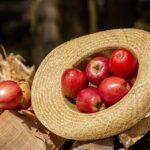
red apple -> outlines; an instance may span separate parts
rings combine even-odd
[[[14,109],[18,108],[20,104],[20,100],[22,96],[22,91],[18,84],[14,81],[9,80],[5,81],[0,82],[0,109]]]
[[[118,48],[117,50],[113,51],[110,57],[109,63],[110,67],[111,70],[114,75],[117,76],[124,78],[127,78],[133,76],[137,71],[138,63],[137,59],[129,50],[122,48]]]
[[[82,90],[78,93],[77,98],[76,104],[79,111],[85,113],[93,113],[99,111],[100,107],[102,103],[101,96],[100,98],[99,92],[97,88],[89,87],[91,88],[87,88]]]
[[[86,86],[87,88],[88,82],[85,72],[82,71],[78,69],[74,68],[70,68],[70,69],[65,70],[62,76],[61,81],[62,88],[64,95],[71,98],[75,98],[80,90],[84,89]]]
[[[130,86],[128,82],[126,82],[126,80],[122,78],[113,76],[108,78],[107,78],[102,81],[99,86],[99,93],[101,97],[104,101],[107,106],[110,106],[116,103],[124,97],[128,92],[130,90]]]
[[[135,81],[136,81],[137,75],[133,76],[132,77],[128,79],[128,81],[131,87],[134,85]]]
[[[88,78],[88,80],[92,83],[97,85],[104,79],[109,76],[110,72],[109,66],[109,62],[107,58],[103,57],[96,57],[90,61],[86,68],[86,74]]]
[[[4,110],[8,110],[19,109],[20,107],[20,99],[15,99],[9,102],[0,102],[0,109]]]
[[[23,94],[22,93],[22,97],[20,103],[20,108],[23,109],[28,109],[31,105],[31,90],[30,86],[28,82],[22,81],[24,82],[20,82],[19,85],[21,89]]]

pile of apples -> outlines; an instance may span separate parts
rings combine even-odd
[[[61,80],[62,89],[63,93],[65,96],[74,100],[79,111],[85,113],[93,113],[99,111],[103,104],[105,108],[109,107],[113,105],[122,99],[129,91],[133,85],[136,79],[138,68],[138,61],[136,57],[132,54],[130,50],[123,48],[118,48],[118,49],[113,50],[108,59],[104,55],[100,55],[90,60],[87,65],[85,69],[86,70],[80,70],[76,68],[70,68],[65,70],[62,75]]]

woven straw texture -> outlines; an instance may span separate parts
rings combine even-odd
[[[33,82],[32,93],[32,100],[33,108],[38,118],[43,124],[46,127],[51,131],[58,135],[68,139],[82,140],[99,139],[109,137],[124,131],[134,125],[142,119],[150,110],[150,60],[150,34],[145,31],[134,29],[114,29],[116,30],[111,30],[100,32],[82,37],[73,40],[65,43],[54,49],[44,60],[40,66],[36,74]],[[138,59],[139,63],[139,70],[138,74],[137,79],[133,87],[130,91],[121,101],[109,108],[99,112],[92,114],[86,114],[78,112],[70,108],[67,104],[66,100],[62,94],[61,85],[61,76],[64,70],[75,65],[79,63],[84,59],[93,54],[109,48],[114,48],[116,47],[122,47],[127,48],[134,52]]]

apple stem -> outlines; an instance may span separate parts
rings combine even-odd
[[[117,53],[117,58],[120,59],[122,59],[124,55],[120,53],[118,55]]]
[[[99,69],[100,71],[102,67],[98,66],[100,65],[98,64],[93,67],[96,74],[99,72]]]

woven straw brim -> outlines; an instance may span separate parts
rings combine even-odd
[[[38,118],[43,124],[46,127],[51,131],[58,135],[68,139],[81,140],[100,139],[115,135],[131,127],[143,118],[150,109],[150,43],[150,34],[145,31],[134,29],[115,29],[117,30],[112,30],[100,32],[75,39],[71,41],[65,43],[54,49],[44,60],[40,66],[36,74],[33,82],[32,93],[32,100],[33,108]],[[119,102],[113,106],[109,108],[99,112],[92,114],[86,114],[75,111],[68,106],[65,98],[62,93],[61,86],[61,76],[64,70],[71,67],[75,64],[79,63],[84,59],[93,54],[109,48],[114,48],[117,47],[122,47],[127,48],[134,52],[138,59],[139,63],[139,70],[138,74],[137,79],[133,87],[127,95]]]

